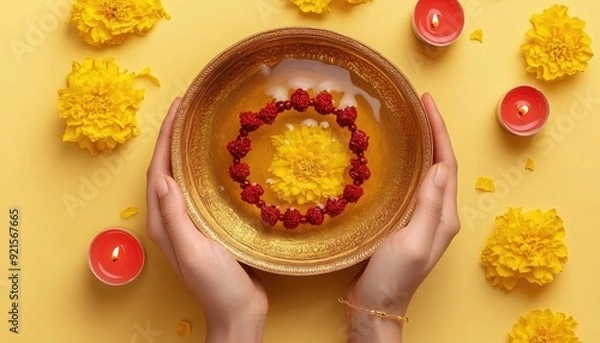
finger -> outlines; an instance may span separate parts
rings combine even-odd
[[[451,222],[455,222],[458,220],[457,205],[457,171],[458,167],[456,159],[445,123],[430,93],[425,93],[422,98],[426,110],[431,123],[434,141],[434,163],[438,163],[443,162],[448,166],[450,175],[449,180],[444,197],[442,219]]]
[[[444,163],[440,163],[433,166],[428,172],[420,187],[417,197],[417,203],[414,214],[409,224],[403,230],[396,232],[396,236],[400,237],[404,240],[410,241],[413,248],[421,252],[425,251],[428,257],[433,243],[433,240],[441,218],[444,194],[444,190],[447,184],[449,173],[449,169]]]
[[[457,210],[456,200],[457,178],[456,173],[450,172],[444,196],[442,213],[438,229],[435,234],[431,250],[431,255],[429,260],[431,264],[430,269],[440,259],[453,239],[458,233],[460,230],[460,222]]]
[[[179,265],[186,264],[188,258],[192,258],[199,251],[207,251],[210,243],[206,237],[199,232],[191,221],[187,214],[187,207],[182,192],[173,178],[165,175],[158,175],[154,180],[156,189],[156,193],[159,199],[161,219],[165,230],[172,243]]]
[[[450,169],[455,169],[457,165],[455,156],[445,122],[441,115],[433,98],[429,92],[422,95],[422,101],[431,124],[434,143],[434,163],[442,162],[446,163]]]
[[[180,268],[175,253],[173,246],[167,233],[165,232],[160,221],[159,225],[152,224],[148,224],[147,231],[148,229],[148,235],[151,239],[158,247],[171,265],[174,270],[177,274],[181,276]],[[150,226],[155,225],[154,228]],[[155,210],[159,212],[159,209]]]
[[[431,269],[440,259],[454,238],[460,232],[460,222],[456,207],[456,174],[450,176],[448,182],[444,197],[447,198],[451,198],[452,200],[445,199],[444,204],[444,208],[442,212],[440,223],[438,229],[435,234],[431,250],[431,254],[429,260],[429,269]],[[449,208],[448,206],[454,206],[453,208]],[[451,205],[446,205],[450,203]]]
[[[457,209],[457,173],[458,167],[456,159],[445,123],[430,93],[426,93],[422,96],[422,100],[428,115],[432,127],[434,142],[434,163],[442,162],[447,164],[449,168],[449,176],[444,195],[443,206],[439,228],[435,235],[430,258],[430,263],[435,264],[439,260],[454,237],[459,232],[460,224]]]
[[[173,126],[177,110],[181,101],[181,98],[176,98],[171,105],[169,110],[161,126],[154,152],[148,171],[148,179],[153,179],[155,175],[162,174],[171,175],[171,163],[170,159],[171,151],[171,142]]]
[[[180,98],[176,98],[173,102],[162,124],[157,141],[154,154],[149,166],[147,173],[147,188],[146,193],[147,215],[147,223],[146,227],[148,236],[152,239],[176,270],[177,272],[179,269],[172,244],[162,224],[162,219],[160,213],[160,207],[153,180],[153,177],[160,174],[171,174],[170,169],[170,145],[172,128],[176,112],[180,102]]]

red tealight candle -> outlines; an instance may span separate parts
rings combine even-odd
[[[412,23],[413,29],[417,37],[426,43],[438,47],[444,47],[449,45],[458,39],[463,29],[465,22],[465,18],[463,8],[457,0],[419,0],[415,6]]]
[[[92,242],[89,249],[88,258],[89,265],[92,272],[98,279],[108,285],[114,286],[118,286],[126,284],[134,280],[139,274],[143,267],[145,258],[143,249],[139,241],[130,233],[124,230],[113,228],[102,232],[95,237]]]
[[[512,89],[501,99],[497,115],[500,124],[510,132],[520,136],[530,136],[540,131],[548,119],[550,107],[546,97],[540,90],[531,86],[524,85]]]

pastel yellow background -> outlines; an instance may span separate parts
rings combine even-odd
[[[530,15],[552,5],[555,1],[462,0],[468,20],[462,38],[442,54],[425,47],[414,38],[409,22],[415,1],[378,0],[352,9],[340,0],[333,0],[331,13],[322,17],[302,15],[285,0],[236,0],[202,1],[163,0],[172,20],[160,22],[147,37],[130,39],[120,47],[97,50],[84,44],[66,23],[70,0],[33,0],[5,3],[0,15],[1,71],[0,159],[2,166],[0,209],[0,342],[198,342],[204,340],[204,316],[192,295],[175,276],[164,257],[145,236],[145,172],[161,120],[173,97],[183,94],[190,81],[214,55],[248,35],[272,28],[300,25],[330,29],[367,43],[395,63],[409,78],[419,92],[432,91],[446,120],[460,164],[459,204],[463,228],[446,255],[419,290],[408,312],[415,321],[405,328],[405,342],[508,342],[507,333],[520,315],[537,308],[550,308],[573,315],[580,322],[577,331],[582,342],[600,342],[597,308],[600,304],[600,279],[598,272],[600,229],[596,220],[600,193],[598,149],[600,126],[600,55],[593,58],[587,72],[555,84],[543,84],[526,72],[519,48],[529,24]],[[137,72],[149,65],[162,82],[160,89],[141,80],[147,96],[138,115],[142,134],[114,153],[94,158],[74,145],[60,142],[64,124],[56,115],[57,89],[64,87],[73,60],[114,56],[122,67]],[[566,224],[569,259],[562,274],[546,288],[521,287],[509,294],[489,285],[478,262],[481,249],[493,226],[493,218],[505,212],[507,206],[548,209],[555,206]],[[356,272],[356,268],[318,277],[285,277],[260,273],[269,293],[270,307],[264,342],[344,342],[344,307],[336,302]],[[137,280],[126,287],[112,288],[100,284],[89,271],[86,258],[89,242],[98,232],[114,225],[139,233],[147,254],[146,268]],[[527,139],[514,137],[499,128],[494,115],[499,97],[518,84],[534,84],[547,93],[553,109],[547,126],[537,136]],[[17,205],[21,211],[21,316],[19,336],[8,333],[8,208]],[[600,52],[600,3],[590,0],[564,1],[571,13],[587,21],[595,52]],[[496,194],[480,193],[473,188],[480,174],[496,179],[499,190]],[[184,340],[175,335],[175,323],[182,318],[191,321],[194,335]],[[128,220],[121,219],[118,212],[130,205],[140,206],[141,214]],[[532,156],[539,165],[534,172],[524,171],[522,158]],[[63,199],[72,195],[86,204],[70,211]],[[484,29],[483,44],[468,40],[469,33],[478,28]],[[14,52],[14,44],[27,44],[27,52]]]

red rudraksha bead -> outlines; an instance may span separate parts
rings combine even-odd
[[[278,221],[281,214],[279,209],[275,206],[271,205],[272,206],[263,206],[261,209],[261,219],[266,222],[270,225],[272,226],[276,225]]]
[[[227,144],[227,149],[234,158],[241,158],[247,155],[248,152],[252,149],[251,144],[251,140],[246,137],[239,137],[232,141]]]
[[[262,186],[258,184],[253,184],[255,185],[249,185],[245,187],[241,193],[241,196],[242,200],[248,203],[252,204],[256,204],[260,199],[260,198],[264,193]]]
[[[287,211],[283,214],[282,221],[283,224],[286,229],[294,229],[299,226],[300,222],[301,222],[302,216],[299,210],[291,208],[290,208],[286,210]]]
[[[360,130],[357,130],[352,133],[351,139],[349,143],[349,149],[355,153],[355,154],[359,154],[367,150],[369,137],[366,133]]]
[[[307,222],[312,225],[320,225],[324,221],[324,217],[323,213],[321,209],[317,207],[312,207],[307,210],[306,217]]]
[[[347,107],[337,115],[336,121],[340,127],[347,127],[353,124],[357,118],[357,113],[356,108],[352,106],[353,107]]]
[[[258,117],[266,124],[272,124],[275,120],[279,112],[280,112],[277,107],[276,103],[273,101],[269,103],[266,106],[259,110]]]
[[[331,198],[327,200],[327,202],[325,208],[326,213],[329,214],[330,217],[334,217],[340,214],[344,211],[347,201],[343,198],[339,198],[335,199]]]
[[[317,112],[324,115],[332,113],[335,109],[335,107],[333,104],[333,99],[330,93],[326,92],[320,92],[316,97],[314,103],[314,107]]]
[[[232,164],[229,168],[229,174],[231,178],[235,181],[240,182],[244,182],[249,175],[250,175],[250,171],[249,166],[245,163],[235,163],[237,164]]]
[[[367,165],[362,164],[358,164],[351,168],[349,174],[351,178],[355,181],[359,182],[359,184],[363,184],[362,183],[370,178],[371,174],[370,170]]]
[[[290,100],[294,109],[300,112],[303,112],[309,107],[310,103],[310,99],[311,99],[309,94],[306,90],[302,89],[298,89],[291,94]]]
[[[246,131],[247,132],[251,132],[257,130],[263,123],[263,122],[257,115],[257,114],[250,112],[241,112],[240,115],[240,122],[242,129]]]
[[[343,197],[347,202],[352,203],[356,203],[364,193],[364,192],[363,188],[357,185],[346,185],[343,193]]]

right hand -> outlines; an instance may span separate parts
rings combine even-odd
[[[434,163],[425,177],[418,192],[417,205],[410,223],[386,238],[376,250],[362,273],[358,275],[348,291],[348,299],[352,304],[369,309],[381,310],[393,314],[405,316],[409,303],[418,287],[438,262],[454,237],[459,231],[460,225],[457,209],[457,163],[446,127],[431,95],[427,93],[421,97],[432,127],[434,142]],[[349,337],[351,342],[401,342],[402,324],[390,319],[373,317],[363,312],[349,309]]]

